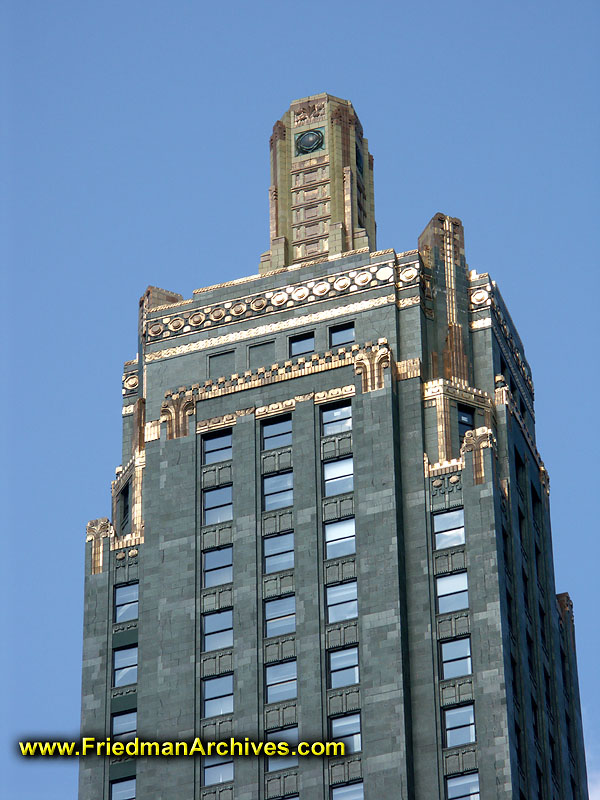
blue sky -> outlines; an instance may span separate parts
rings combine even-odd
[[[570,592],[574,601],[582,698],[592,796],[600,798],[600,700],[597,689],[596,565],[600,556],[594,494],[589,484],[597,452],[598,366],[596,324],[598,165],[598,4],[590,2],[421,3],[275,2],[201,4],[190,0],[106,2],[7,0],[2,7],[2,174],[2,262],[7,330],[3,352],[5,456],[2,576],[5,657],[2,662],[5,724],[2,779],[13,796],[25,800],[76,798],[76,763],[24,762],[9,753],[18,735],[75,735],[79,713],[84,535],[86,520],[109,514],[110,481],[120,457],[120,382],[122,362],[136,355],[137,300],[149,283],[190,295],[194,288],[256,272],[260,253],[268,248],[268,140],[272,126],[293,99],[322,91],[353,100],[374,154],[378,246],[411,249],[428,221],[438,210],[463,219],[469,268],[490,272],[500,286],[523,339],[535,379],[538,445],[550,474],[557,590]]]

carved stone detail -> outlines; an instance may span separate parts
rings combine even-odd
[[[362,389],[363,393],[379,390],[384,387],[384,369],[390,367],[391,359],[390,351],[388,347],[385,339],[380,339],[375,346],[367,344],[364,350],[360,351],[356,358],[354,367],[355,373],[361,376],[362,380]]]
[[[474,483],[479,484],[483,483],[485,479],[483,456],[482,450],[486,448],[495,448],[496,441],[490,428],[484,426],[473,431],[466,431],[460,453],[462,458],[466,452],[473,452],[473,461]]]
[[[322,120],[325,114],[325,101],[321,102],[304,104],[294,109],[294,126],[300,126]]]
[[[102,540],[105,538],[113,538],[115,535],[115,531],[108,518],[100,518],[98,519],[89,521],[86,527],[86,542],[92,542],[92,565],[91,574],[97,574],[102,572],[103,564],[103,545]]]
[[[191,390],[186,391],[183,389],[174,393],[167,393],[166,398],[161,407],[161,422],[166,422],[167,426],[167,439],[173,439],[188,435],[188,417],[193,415],[195,411],[195,402]]]

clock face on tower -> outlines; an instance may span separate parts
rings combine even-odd
[[[324,136],[323,129],[313,129],[297,134],[295,139],[296,155],[302,155],[311,153],[324,148]]]

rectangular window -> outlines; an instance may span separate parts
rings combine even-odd
[[[467,572],[460,573],[436,578],[436,583],[438,602],[438,613],[446,613],[462,609],[468,608],[468,587]]]
[[[364,800],[364,792],[363,781],[331,788],[331,800]]]
[[[235,372],[235,353],[234,350],[209,356],[209,378],[214,379],[225,376],[226,378]]]
[[[357,588],[357,582],[356,580],[326,588],[328,620],[331,623],[354,618],[358,616]]]
[[[264,422],[262,426],[262,444],[263,450],[268,450],[288,446],[292,444],[292,420],[291,416],[280,416],[269,422]]]
[[[280,599],[265,601],[265,610],[266,636],[271,637],[295,632],[296,628],[295,609],[295,595],[291,595]]]
[[[357,684],[359,681],[358,647],[351,647],[329,652],[329,688],[337,688]]]
[[[355,340],[355,334],[354,323],[346,323],[330,328],[329,334],[330,347],[340,347],[346,344],[352,344]]]
[[[447,797],[448,800],[480,800],[479,785],[479,778],[477,772],[446,779]]]
[[[218,433],[208,434],[202,437],[202,464],[207,465],[232,459],[232,431],[230,430],[220,431]]]
[[[294,534],[291,532],[268,537],[263,540],[264,568],[264,573],[270,573],[294,568]]]
[[[326,558],[329,559],[343,556],[355,553],[355,517],[349,517],[349,518],[330,523],[324,524],[326,551]]]
[[[115,623],[128,621],[138,619],[139,584],[137,582],[118,586],[115,586],[114,605],[114,621]]]
[[[314,333],[312,332],[291,337],[289,338],[289,353],[290,357],[298,356],[314,352],[315,344]]]
[[[216,612],[203,615],[203,651],[210,651],[233,646],[233,613],[231,609],[226,611]]]
[[[267,701],[269,703],[292,699],[297,697],[297,664],[295,659],[289,661],[277,663],[266,667],[266,679]]]
[[[361,724],[360,713],[355,713],[330,719],[331,742],[332,741],[345,743],[345,753],[348,754],[357,752],[361,750]]]
[[[120,521],[121,535],[130,532],[130,482],[127,482],[121,491],[119,495],[118,505],[120,513]]]
[[[137,710],[134,710],[111,715],[111,735],[114,740],[127,741],[135,738],[137,729]]]
[[[135,646],[123,648],[113,651],[113,686],[117,687],[137,683],[138,649],[137,645]]]
[[[203,587],[206,588],[222,584],[231,582],[233,578],[232,571],[232,546],[223,547],[223,548],[207,551],[203,553]]]
[[[267,734],[267,741],[276,743],[285,742],[290,745],[288,755],[274,756],[267,757],[267,772],[293,767],[298,764],[298,754],[292,755],[292,751],[297,753],[297,747],[299,739],[299,731],[297,726],[272,731]]]
[[[325,406],[322,410],[321,419],[322,417],[322,435],[327,436],[339,434],[352,430],[352,407],[350,402],[341,404],[337,404],[333,406]]]
[[[233,674],[213,678],[203,679],[203,710],[202,717],[208,717],[217,716],[233,712]]]
[[[449,709],[444,710],[444,717],[446,737],[446,747],[452,747],[476,741],[475,740],[475,731],[474,708],[473,704],[470,704]]]
[[[325,462],[323,466],[325,489],[325,496],[328,497],[344,493],[353,491],[353,458],[349,457],[333,461]]]
[[[457,509],[436,514],[433,517],[433,526],[435,538],[435,549],[440,549],[465,543],[464,521],[464,509]]]
[[[287,507],[293,505],[293,472],[292,471],[263,477],[263,490],[264,510],[267,511]]]
[[[272,365],[275,360],[275,343],[271,341],[263,343],[249,346],[248,351],[248,365],[250,370],[255,370],[262,366],[266,367]]]
[[[136,796],[136,777],[110,782],[110,800],[135,800]]]
[[[234,771],[233,758],[229,756],[212,755],[204,758],[203,769],[203,786],[209,786],[233,781],[234,776]]]
[[[467,637],[446,642],[441,643],[442,665],[442,679],[448,679],[471,674],[472,672],[472,661],[471,654],[470,637]]]
[[[467,431],[474,429],[474,410],[468,406],[458,405],[458,415],[459,437],[461,445]]]
[[[232,486],[230,485],[203,491],[203,514],[204,516],[203,525],[209,525],[215,524],[233,519]]]

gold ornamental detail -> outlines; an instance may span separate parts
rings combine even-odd
[[[86,542],[92,542],[92,555],[91,574],[98,574],[102,572],[103,562],[103,544],[102,540],[105,538],[113,538],[115,534],[113,526],[106,517],[88,521],[86,528]]]

